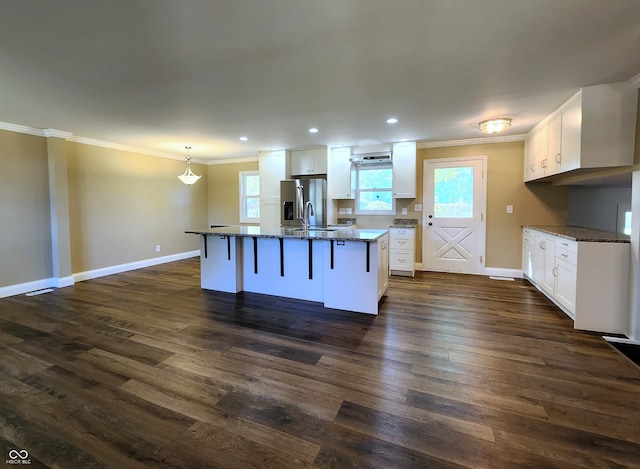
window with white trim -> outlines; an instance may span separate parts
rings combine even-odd
[[[361,166],[356,167],[356,202],[355,213],[362,215],[395,215],[395,200],[393,197],[393,172],[391,164],[377,164],[379,165]]]
[[[240,223],[258,223],[260,219],[259,186],[259,175],[258,171],[240,171],[239,174],[240,198]]]

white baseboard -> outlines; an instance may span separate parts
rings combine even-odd
[[[74,284],[75,283],[73,275],[69,276],[60,278],[53,278],[51,287],[60,288],[70,286]]]
[[[43,279],[24,283],[0,287],[0,298],[3,298],[28,293],[34,291],[41,290],[52,287],[55,279],[51,278],[46,278],[48,279]]]
[[[501,277],[523,278],[523,272],[519,269],[496,268],[486,267],[485,270],[484,275],[488,276]],[[423,267],[422,263],[415,263],[415,271],[422,271]]]
[[[200,255],[200,250],[186,252],[143,260],[134,262],[111,266],[103,268],[86,271],[73,274],[73,279],[77,282],[105,276],[142,268],[185,259],[198,256]]]
[[[70,276],[58,278],[50,278],[1,287],[0,288],[0,298],[10,297],[48,288],[60,288],[70,286],[77,282],[90,279],[127,271],[199,256],[200,250],[191,251],[155,258],[88,271],[73,274]]]
[[[484,274],[488,276],[499,277],[523,278],[522,270],[518,269],[494,268],[487,267]]]

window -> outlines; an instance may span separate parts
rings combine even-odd
[[[474,167],[468,167],[436,168],[434,174],[434,216],[438,218],[473,218],[473,207]]]
[[[393,176],[392,165],[385,165],[365,166],[356,167],[356,214],[387,215],[395,215],[395,200],[393,197]]]
[[[259,222],[260,213],[259,194],[259,175],[258,171],[239,171],[240,185],[240,223],[255,223]]]

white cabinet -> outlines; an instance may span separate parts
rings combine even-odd
[[[324,303],[325,307],[372,314],[378,314],[378,302],[388,287],[388,271],[386,261],[388,253],[388,243],[389,235],[386,233],[375,241],[366,242],[360,241],[325,241],[325,254]]]
[[[548,128],[545,124],[535,128],[527,134],[525,141],[525,171],[524,178],[525,182],[537,179],[542,177],[546,174],[544,168],[546,163],[548,147]]]
[[[291,151],[291,176],[294,177],[298,176],[321,175],[327,174],[327,150],[323,148],[316,149],[295,151]]]
[[[536,287],[572,318],[576,329],[618,334],[628,334],[629,322],[629,275],[630,243],[577,241],[560,236],[524,227],[523,234],[523,273]]]
[[[280,181],[286,179],[289,169],[289,152],[282,150],[275,151],[264,151],[259,153],[260,202],[260,226],[272,228],[280,226]]]
[[[393,164],[393,188],[394,198],[416,198],[416,142],[401,142],[393,144],[392,166]]]
[[[591,86],[583,88],[575,95],[528,133],[525,140],[525,182],[559,174],[578,169],[604,168],[631,165],[633,161],[637,99],[637,94],[624,83]]]
[[[523,228],[523,242],[522,265],[522,269],[525,276],[529,278],[533,278],[534,252],[535,251],[533,234],[531,230],[527,228]]]
[[[377,244],[378,256],[378,301],[384,295],[388,287],[389,273],[389,236],[386,235],[379,239]]]
[[[350,159],[350,147],[329,148],[328,163],[328,174],[327,178],[328,194],[328,199],[353,199],[355,195],[352,184],[352,169]]]
[[[415,272],[414,254],[415,248],[415,227],[392,227],[389,231],[390,246],[389,251],[389,268],[392,275],[414,276]]]

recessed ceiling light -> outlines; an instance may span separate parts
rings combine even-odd
[[[239,137],[239,140],[244,142],[249,140],[248,137],[244,136],[240,136],[242,137]]]
[[[390,124],[394,124],[398,122],[398,119],[394,117],[393,117],[386,119],[386,123]]]
[[[318,128],[312,127],[311,129],[310,127],[308,131],[311,133],[318,133]]]

